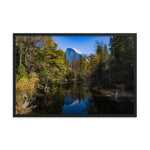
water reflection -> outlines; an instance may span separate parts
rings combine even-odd
[[[85,97],[84,93],[84,91],[82,95],[80,91],[78,94],[83,98],[78,97],[76,98],[72,98],[71,93],[67,94],[69,95],[65,98],[65,103],[63,107],[62,113],[65,114],[88,114],[89,110],[89,106],[93,106],[92,105],[91,101],[92,103],[91,95],[86,95]]]
[[[33,110],[32,114],[130,114],[134,113],[134,103],[130,101],[119,102],[110,100],[108,97],[101,97],[100,95],[96,95],[90,91],[91,84],[84,83],[84,84],[56,85],[51,86],[49,92],[45,94],[40,93],[38,94],[36,102],[37,108]]]

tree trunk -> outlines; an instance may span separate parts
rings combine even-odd
[[[46,92],[48,80],[47,78],[46,80],[45,86],[44,89],[45,94]]]
[[[22,46],[21,44],[20,50],[19,61],[19,65],[21,65],[22,61]]]
[[[98,73],[96,71],[96,76],[97,84],[98,88],[100,88],[98,76]]]
[[[25,50],[25,64],[28,69],[27,55],[27,50],[28,46]]]

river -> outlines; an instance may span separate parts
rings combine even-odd
[[[45,95],[38,93],[38,95],[37,99],[35,103],[37,107],[30,113],[33,114],[65,114],[70,115],[68,114],[74,115],[83,114],[107,114],[111,115],[116,114],[133,114],[134,112],[134,102],[132,101],[127,100],[119,101],[112,100],[111,98],[97,94],[91,92],[90,87],[94,85],[90,83],[84,83],[80,84],[74,83],[75,84],[70,84],[54,85],[50,87],[49,92]]]

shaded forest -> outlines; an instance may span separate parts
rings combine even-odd
[[[98,91],[99,89],[112,88],[119,88],[123,90],[134,90],[135,78],[134,80],[135,56],[135,40],[133,36],[123,36],[118,35],[110,37],[110,48],[107,47],[107,45],[102,43],[103,42],[96,41],[95,53],[83,58],[79,59],[74,59],[72,63],[70,64],[66,57],[66,53],[62,50],[58,49],[58,45],[55,42],[52,37],[46,36],[16,36],[15,48],[16,56],[16,63],[15,67],[16,75],[16,114],[21,114],[30,109],[34,107],[33,103],[36,101],[38,96],[38,102],[40,103],[39,99],[40,95],[39,93],[45,93],[49,92],[52,96],[59,94],[66,94],[61,91],[58,93],[53,92],[53,88],[55,84],[73,83],[76,82],[80,83],[85,82],[94,82],[96,83],[95,87],[92,87],[92,90]],[[58,100],[56,97],[56,104]]]

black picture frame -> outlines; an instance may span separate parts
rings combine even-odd
[[[13,117],[137,117],[137,33],[13,33]],[[71,115],[65,114],[30,114],[31,115],[26,114],[22,115],[18,115],[15,113],[16,99],[16,76],[15,71],[16,73],[15,66],[16,55],[15,46],[16,36],[39,36],[37,35],[42,36],[112,36],[116,35],[127,36],[129,35],[134,37],[135,41],[135,56],[134,77],[135,81],[134,94],[134,114],[85,114],[75,115],[69,114]]]

